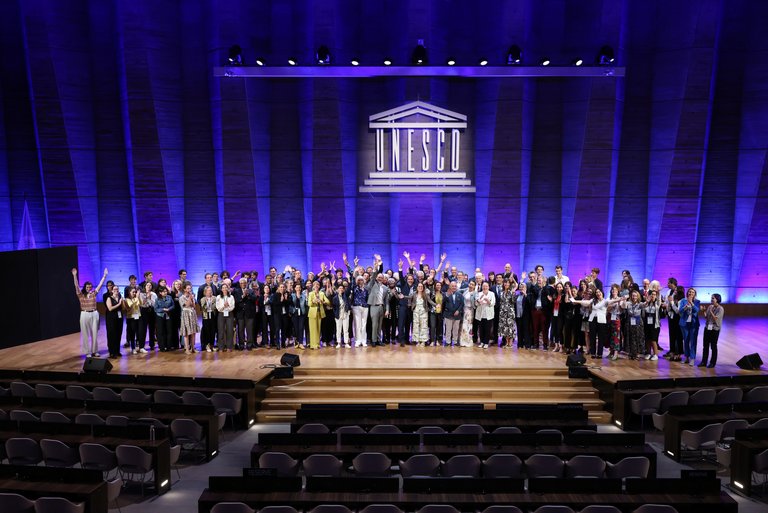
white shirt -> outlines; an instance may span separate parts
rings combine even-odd
[[[475,303],[476,301],[476,309],[475,318],[479,320],[486,319],[490,320],[494,318],[494,308],[496,300],[493,292],[489,291],[486,293],[482,291],[476,294]]]

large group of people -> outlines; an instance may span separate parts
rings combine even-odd
[[[558,265],[553,276],[547,276],[542,265],[518,277],[507,263],[503,272],[484,272],[478,267],[472,275],[450,265],[444,253],[435,268],[425,264],[425,254],[416,263],[406,251],[395,269],[385,269],[380,255],[374,255],[371,265],[362,266],[356,256],[351,263],[343,253],[343,267],[322,263],[318,274],[286,266],[282,273],[272,266],[262,282],[257,271],[208,273],[195,293],[184,269],[170,285],[164,278],[155,282],[152,271],[145,272],[141,283],[135,275],[122,290],[110,280],[103,295],[109,357],[119,357],[125,325],[125,347],[135,354],[183,349],[188,355],[196,351],[198,333],[200,349],[209,352],[294,347],[301,349],[368,347],[395,345],[517,348],[521,350],[548,350],[565,354],[580,353],[596,358],[659,360],[662,350],[658,342],[663,318],[667,320],[670,347],[664,358],[692,365],[696,359],[699,327],[704,322],[703,353],[699,366],[714,367],[717,361],[717,343],[724,312],[719,294],[712,294],[710,305],[702,305],[693,286],[686,289],[671,277],[663,291],[658,281],[646,279],[637,284],[629,271],[623,271],[623,280],[605,290],[597,268],[573,283]],[[98,355],[98,294],[108,275],[107,268],[95,288],[90,281],[80,286],[76,269],[71,270],[81,309],[81,340],[84,354]]]

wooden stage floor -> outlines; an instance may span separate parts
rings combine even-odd
[[[561,353],[495,348],[485,350],[477,348],[397,347],[344,349],[324,348],[316,351],[288,348],[288,352],[301,354],[301,366],[308,369],[393,368],[401,369],[500,368],[564,368],[565,356]],[[612,383],[620,380],[750,374],[765,373],[768,369],[768,318],[726,318],[720,339],[718,365],[713,369],[699,368],[661,359],[657,361],[630,361],[622,358],[616,361],[588,359],[587,363],[595,376]],[[216,353],[199,352],[193,355],[186,355],[182,352],[131,355],[124,349],[122,358],[112,360],[114,373],[242,378],[259,381],[272,370],[261,365],[278,364],[283,351],[260,349],[248,352]],[[0,368],[15,369],[78,371],[82,369],[84,357],[80,352],[79,333],[66,336],[0,350]],[[766,363],[760,371],[743,371],[734,364],[742,355],[758,352]],[[103,324],[99,334],[102,356],[107,352]],[[662,329],[661,344],[668,349],[666,324]],[[698,347],[699,357],[702,349],[701,332]]]

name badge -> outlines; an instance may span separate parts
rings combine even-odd
[[[536,308],[541,308],[542,306],[542,304],[541,299],[537,299],[536,304]]]
[[[614,313],[612,313],[611,316],[611,320],[614,321],[618,320],[619,318],[618,314]]]
[[[559,313],[559,309],[555,308],[557,309],[554,309],[553,314],[554,317],[557,317]]]
[[[229,311],[225,310],[223,313],[224,318],[225,317],[228,317],[229,315]]]
[[[637,325],[637,319],[635,317],[631,317],[630,320],[630,325],[634,326]]]
[[[122,312],[118,311],[117,315],[119,319],[122,319]]]
[[[134,319],[138,320],[140,317],[141,316],[137,313],[135,313],[132,315],[132,319]]]
[[[712,324],[708,324],[707,326],[707,330],[714,330],[714,325]]]
[[[654,318],[652,317],[648,317],[647,320],[647,324],[652,325],[654,324]]]

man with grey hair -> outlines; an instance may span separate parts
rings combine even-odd
[[[448,292],[445,296],[444,303],[444,311],[445,341],[452,346],[459,343],[459,335],[464,305],[464,297],[462,293],[458,292],[457,282],[454,281],[450,283]]]
[[[379,255],[375,256],[375,264],[372,276],[369,282],[366,286],[368,290],[368,296],[367,300],[371,321],[371,335],[373,347],[384,345],[381,339],[381,330],[385,312],[388,307],[388,300],[389,290],[387,284],[388,279],[386,275],[381,273],[383,264]]]

